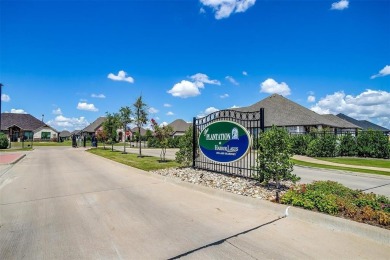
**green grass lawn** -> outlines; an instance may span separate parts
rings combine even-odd
[[[330,162],[360,166],[367,166],[385,168],[390,168],[390,160],[388,159],[382,159],[362,158],[342,157],[337,157],[335,158],[315,158],[317,159]]]
[[[130,153],[124,154],[120,151],[112,151],[109,149],[98,148],[96,149],[90,149],[86,151],[104,157],[129,166],[137,168],[142,170],[149,171],[168,168],[181,166],[177,162],[170,160],[165,161],[167,162],[160,162],[160,158],[151,156],[137,157],[137,154]]]
[[[301,166],[305,166],[310,167],[327,169],[342,170],[346,171],[357,172],[373,174],[385,175],[390,176],[390,172],[379,171],[373,170],[364,169],[345,167],[335,166],[320,164],[313,163],[292,159],[295,165]]]

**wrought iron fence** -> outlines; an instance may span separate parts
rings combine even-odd
[[[256,147],[258,143],[259,133],[264,132],[264,110],[262,107],[259,111],[251,112],[242,112],[234,110],[221,110],[208,115],[206,117],[193,119],[193,167],[196,168],[220,173],[243,176],[249,178],[254,178],[255,176],[256,170],[254,166],[256,165],[257,153]],[[204,129],[212,123],[218,121],[231,121],[242,125],[250,133],[251,141],[251,147],[246,156],[237,161],[229,163],[221,163],[210,160],[200,152],[198,141],[199,135],[202,131]]]

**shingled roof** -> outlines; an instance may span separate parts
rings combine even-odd
[[[146,134],[146,129],[145,129],[141,127],[140,130],[140,134],[141,136],[145,136]],[[138,133],[138,127],[135,127],[131,129],[131,132],[134,133]]]
[[[358,126],[364,130],[372,129],[373,130],[377,131],[390,132],[390,130],[381,126],[375,124],[366,120],[357,120],[346,115],[341,113],[340,113],[336,116],[344,120],[352,123]]]
[[[339,128],[352,129],[361,129],[361,127],[345,120],[335,115],[331,114],[326,114],[321,116],[324,117],[329,120],[334,122],[334,123],[338,125]]]
[[[185,121],[181,119],[176,119],[176,120],[170,123],[169,126],[171,126],[173,130],[173,133],[178,132],[186,132],[188,129],[192,124]]]
[[[16,126],[25,131],[34,131],[44,126],[49,126],[40,120],[29,114],[6,113],[5,113],[1,113],[1,130],[9,130],[7,129],[13,126]]]
[[[101,126],[106,119],[106,117],[100,117],[98,118],[92,123],[83,129],[82,132],[93,133],[95,133],[100,126],[101,128]]]
[[[66,130],[64,130],[60,132],[59,135],[59,136],[64,138],[72,136],[70,135],[72,134],[68,131]]]
[[[278,94],[274,94],[252,105],[247,107],[238,108],[234,109],[243,112],[249,112],[258,111],[262,108],[264,108],[265,118],[265,127],[271,127],[272,125],[281,126],[315,126],[320,125],[332,127],[340,127],[338,124],[318,114],[313,111],[298,104]]]

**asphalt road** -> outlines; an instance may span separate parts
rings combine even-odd
[[[181,184],[175,184],[141,171],[86,153],[82,149],[41,147],[34,150],[0,177],[0,259],[166,259],[180,257],[187,259],[313,259],[332,259],[347,258],[388,259],[390,246],[359,236],[297,218],[291,217],[279,219],[285,207],[267,202],[247,203],[248,199],[234,200],[224,193],[205,193]]]
[[[310,183],[316,180],[330,180],[338,182],[350,188],[355,189],[363,190],[366,192],[373,192],[377,194],[384,195],[390,198],[390,177],[388,176],[349,172],[343,171],[312,168],[304,167],[294,166],[294,172],[292,172],[301,178],[301,183]],[[142,153],[146,155],[156,156],[159,157],[160,155],[160,149],[143,149]],[[175,159],[175,154],[177,151],[177,149],[167,149],[166,158],[171,159]],[[139,151],[133,148],[127,148],[127,151],[136,153]],[[119,150],[123,150],[123,147],[115,147]]]

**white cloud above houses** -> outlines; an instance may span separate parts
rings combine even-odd
[[[89,104],[85,102],[79,102],[77,106],[77,109],[87,111],[97,112],[98,110],[95,106],[94,104]]]
[[[246,11],[255,4],[256,0],[200,0],[200,3],[212,9],[215,14],[215,18],[218,19],[228,18],[232,13],[241,13]]]
[[[274,80],[275,79],[269,78],[268,79],[261,83],[260,86],[260,92],[264,93],[275,94],[279,94],[285,96],[287,96],[291,94],[291,91],[288,85],[284,82],[279,83]]]
[[[307,98],[307,102],[312,103],[314,103],[316,99],[317,98],[313,95],[309,95]]]
[[[91,94],[91,97],[94,98],[98,98],[103,99],[107,97],[103,94],[93,94],[95,93]]]
[[[109,73],[107,77],[112,80],[117,81],[124,81],[130,83],[134,83],[134,78],[130,76],[127,76],[127,73],[125,71],[121,70],[120,70],[117,75],[112,74],[114,73]]]
[[[220,95],[220,98],[223,99],[230,97],[229,96],[229,94],[225,93],[227,94]]]
[[[217,80],[213,80],[209,78],[206,74],[200,73],[188,77],[193,81],[183,80],[180,82],[175,84],[167,93],[168,93],[175,97],[185,98],[197,96],[201,94],[200,89],[205,87],[205,84],[217,85],[221,85],[221,83]]]
[[[171,116],[176,115],[171,111],[170,111],[166,113],[167,116]]]
[[[83,117],[75,118],[77,117],[69,118],[62,115],[58,115],[52,120],[48,120],[47,124],[59,130],[64,129],[70,130],[71,131],[77,129],[79,130],[84,128],[88,126],[89,122]]]
[[[61,108],[57,108],[57,109],[52,110],[52,114],[57,115],[62,115],[62,113]]]
[[[369,78],[374,79],[380,77],[382,77],[390,75],[390,66],[388,65],[386,65],[383,69],[379,71],[379,73],[372,76]]]
[[[349,1],[347,0],[339,0],[341,1],[332,3],[331,8],[331,10],[343,10],[349,7]]]
[[[248,73],[245,71],[244,71],[241,73],[245,76],[248,76]]]
[[[190,97],[194,97],[200,95],[199,87],[195,85],[195,83],[186,80],[182,80],[181,82],[175,84],[172,89],[167,92],[168,93],[175,97],[186,98]]]
[[[379,90],[372,90],[368,89],[363,92],[355,96],[346,94],[342,91],[335,92],[332,94],[327,95],[319,100],[311,109],[312,110],[320,114],[335,114],[342,113],[359,120],[368,120],[388,128],[390,127],[390,92]]]
[[[198,118],[200,118],[208,115],[215,112],[219,111],[219,109],[214,107],[209,107],[207,108],[203,111],[198,114],[197,117]]]
[[[1,97],[1,101],[4,102],[10,102],[11,99],[9,95],[5,94],[2,94]]]
[[[11,109],[11,113],[20,114],[27,114],[27,112],[25,110],[21,109]]]
[[[157,108],[151,107],[148,109],[148,112],[151,114],[155,114],[159,112],[159,110],[155,109]]]
[[[173,107],[171,106],[173,105],[166,103],[162,106],[167,107]]]
[[[240,84],[231,76],[227,76],[224,78],[234,85],[238,86]]]

